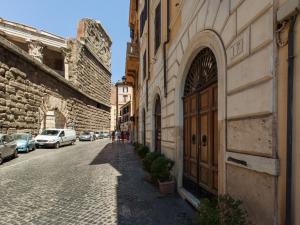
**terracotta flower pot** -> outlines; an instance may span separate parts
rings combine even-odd
[[[173,180],[169,181],[165,181],[165,182],[158,181],[159,187],[159,189],[162,194],[174,194],[175,192],[175,181]]]

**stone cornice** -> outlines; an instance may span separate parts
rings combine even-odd
[[[10,42],[4,38],[0,36],[0,45],[9,51],[19,56],[30,63],[38,67],[38,68],[51,76],[61,82],[75,91],[90,99],[91,100],[104,106],[110,108],[111,106],[107,104],[102,102],[95,98],[85,93],[80,90],[74,85],[69,82],[59,74],[58,73],[42,63],[39,62],[32,57],[26,52],[14,44]]]
[[[46,45],[48,46],[52,46],[56,48],[67,47],[66,40],[65,38],[40,30],[37,29],[26,25],[13,22],[5,20],[0,18],[0,29],[4,34],[12,37],[17,38],[25,42],[29,40],[37,40],[42,42]]]

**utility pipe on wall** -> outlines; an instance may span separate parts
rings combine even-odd
[[[295,42],[294,35],[295,37],[294,31],[297,14],[292,16],[290,20],[290,24],[288,36],[288,78],[287,109],[287,153],[286,184],[286,208],[285,225],[292,225],[292,169],[293,163],[292,165],[293,147],[293,96],[294,86],[293,81],[294,83],[294,48]]]
[[[167,60],[166,47],[169,42],[170,38],[170,31],[169,27],[170,21],[170,0],[167,0],[167,38],[165,42],[163,44],[163,62],[164,82],[164,96],[167,97],[168,90],[167,89]]]

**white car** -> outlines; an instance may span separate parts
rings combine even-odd
[[[76,134],[75,130],[71,129],[45,129],[40,135],[36,136],[35,140],[36,146],[37,148],[42,147],[53,147],[58,148],[61,146],[65,145],[74,144],[76,141]]]

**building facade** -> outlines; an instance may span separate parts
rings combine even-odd
[[[120,131],[128,132],[132,133],[132,128],[133,130],[132,123],[132,101],[129,101],[120,108]]]
[[[116,87],[113,83],[111,86],[111,123],[110,130],[111,132],[116,130],[116,118],[117,114],[116,105]]]
[[[121,114],[122,116],[121,110],[124,105],[132,100],[132,97],[133,91],[132,87],[127,84],[123,81],[119,81],[115,83],[116,89],[116,112],[117,112],[115,120],[116,120],[116,124],[117,130],[120,130],[121,122]]]
[[[110,130],[110,112],[111,54],[110,50],[111,40],[99,22],[88,19],[83,19],[79,22],[77,39],[65,39],[47,32],[38,30],[32,27],[0,19],[0,44],[1,98],[1,128],[3,132],[27,131],[36,134],[47,128],[61,128],[70,127],[79,132],[83,130],[99,130],[104,128]]]
[[[137,48],[139,59],[133,58],[131,52],[127,50],[126,63],[126,78],[134,84],[134,93],[137,93],[138,99],[132,111],[139,111],[135,116],[135,126],[138,131],[136,141],[148,145],[152,151],[159,151],[175,161],[174,173],[180,195],[195,204],[201,196],[223,194],[227,193],[243,201],[253,223],[258,225],[291,224],[300,224],[300,217],[295,213],[299,203],[299,162],[299,148],[296,136],[300,123],[297,119],[298,106],[297,100],[298,89],[293,92],[295,97],[290,109],[294,111],[293,130],[287,126],[288,111],[288,75],[289,67],[294,69],[294,87],[297,79],[299,65],[292,66],[287,60],[289,49],[294,49],[296,53],[290,55],[295,61],[299,61],[299,17],[293,21],[300,7],[299,0],[218,0],[214,1],[204,0],[145,0],[130,1],[129,22],[131,37],[130,45]],[[295,30],[293,39],[287,40]],[[291,46],[294,41],[296,46]]]

